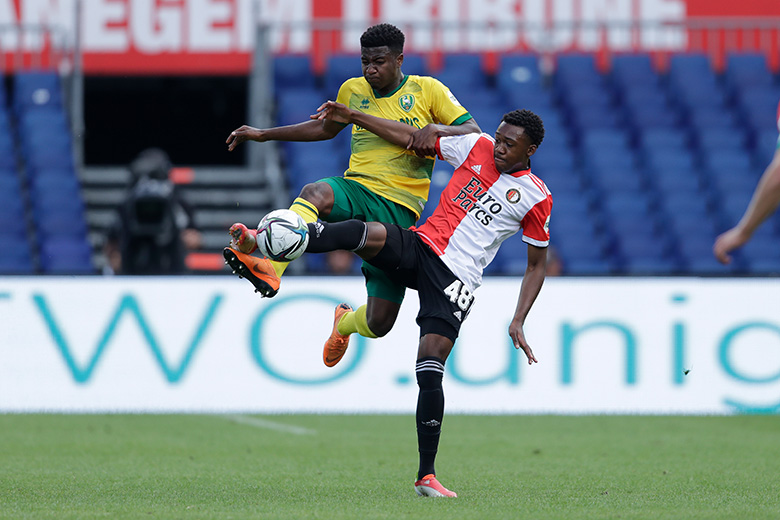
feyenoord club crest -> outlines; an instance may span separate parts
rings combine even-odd
[[[399,105],[404,111],[409,112],[413,107],[415,103],[415,97],[411,94],[405,94],[399,98]]]
[[[515,204],[519,202],[521,198],[521,194],[519,190],[513,188],[508,190],[506,194],[506,198],[509,203]]]

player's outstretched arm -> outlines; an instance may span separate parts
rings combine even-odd
[[[737,225],[717,237],[713,249],[714,254],[721,263],[726,264],[731,262],[730,252],[742,246],[748,242],[757,228],[775,211],[780,203],[780,148],[764,172],[745,212]]]
[[[473,118],[460,125],[451,125],[429,124],[413,133],[407,146],[407,148],[413,151],[419,156],[434,156],[436,153],[436,143],[438,138],[447,136],[464,135],[470,133],[481,133],[481,129]]]
[[[317,113],[310,117],[320,120],[329,120],[333,122],[348,123],[352,123],[362,127],[391,143],[406,148],[412,134],[417,130],[413,127],[403,123],[373,116],[351,109],[340,103],[328,101],[319,107]]]
[[[527,315],[540,291],[544,281],[547,258],[547,249],[528,245],[528,259],[527,268],[525,272],[515,313],[509,327],[509,334],[516,348],[523,350],[527,357],[529,365],[537,362],[532,350],[525,339],[523,327]]]
[[[330,121],[314,121],[310,120],[293,125],[264,129],[260,129],[244,125],[231,132],[226,141],[229,151],[233,151],[238,145],[246,141],[254,141],[258,142],[273,141],[318,141],[332,139],[342,130],[344,126]]]

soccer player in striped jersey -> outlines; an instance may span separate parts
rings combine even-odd
[[[775,211],[780,204],[780,138],[773,159],[764,171],[748,206],[745,212],[737,225],[717,237],[713,249],[716,258],[723,264],[727,264],[731,262],[730,252],[745,245],[759,226]],[[780,129],[780,103],[777,112],[778,131]]]
[[[527,110],[517,110],[504,115],[494,137],[482,133],[438,138],[436,145],[437,154],[456,168],[433,213],[422,225],[408,229],[392,224],[350,220],[338,223],[309,224],[310,237],[306,252],[319,253],[337,249],[353,250],[368,263],[387,272],[392,279],[418,291],[420,306],[417,321],[420,327],[416,374],[419,389],[416,416],[420,461],[415,489],[419,495],[457,497],[437,480],[434,468],[444,411],[443,378],[445,362],[454,345],[462,323],[474,303],[474,292],[481,285],[483,271],[493,258],[502,242],[522,229],[522,239],[528,246],[528,264],[508,332],[516,348],[523,350],[529,364],[538,362],[522,331],[525,320],[542,286],[545,276],[552,196],[544,182],[530,171],[530,159],[545,136],[541,118]],[[408,126],[364,114],[337,103],[328,102],[320,108],[319,117],[351,122],[368,129],[392,143],[404,144],[412,131]]]
[[[479,127],[468,112],[441,82],[428,76],[406,75],[402,73],[404,34],[391,24],[379,24],[366,30],[361,37],[362,76],[346,80],[340,88],[337,100],[357,111],[405,123],[410,129],[408,141],[401,144],[387,142],[359,125],[353,125],[349,169],[340,177],[330,177],[305,186],[290,208],[309,223],[319,220],[337,222],[355,218],[366,221],[393,222],[407,229],[418,220],[426,202],[435,158],[435,145],[437,137],[481,132]],[[346,350],[350,334],[357,333],[373,339],[386,335],[395,323],[406,288],[389,279],[382,271],[364,262],[363,266],[368,296],[367,303],[354,310],[346,304],[336,308],[333,331],[324,348],[323,359],[327,366],[334,366]],[[225,259],[237,270],[241,264],[249,266],[247,279],[266,297],[273,297],[279,289],[281,276],[288,264],[249,256],[256,248],[253,232],[241,223],[230,228],[231,247],[224,250]],[[227,140],[229,151],[245,141],[314,141],[332,139],[348,125],[343,123],[317,118],[295,125],[265,129],[243,126],[232,132]]]

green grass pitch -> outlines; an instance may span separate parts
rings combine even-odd
[[[400,415],[281,415],[269,416],[169,415],[0,415],[0,518],[221,519],[566,519],[780,519],[780,416],[681,417],[629,416],[447,416],[436,469],[443,484],[459,493],[459,499],[418,498],[413,491],[417,462],[413,416]]]

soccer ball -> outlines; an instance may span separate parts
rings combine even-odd
[[[308,226],[298,214],[288,209],[279,209],[269,213],[262,219],[258,225],[256,238],[259,251],[268,258],[275,261],[288,262],[299,258],[306,249],[309,239]]]

